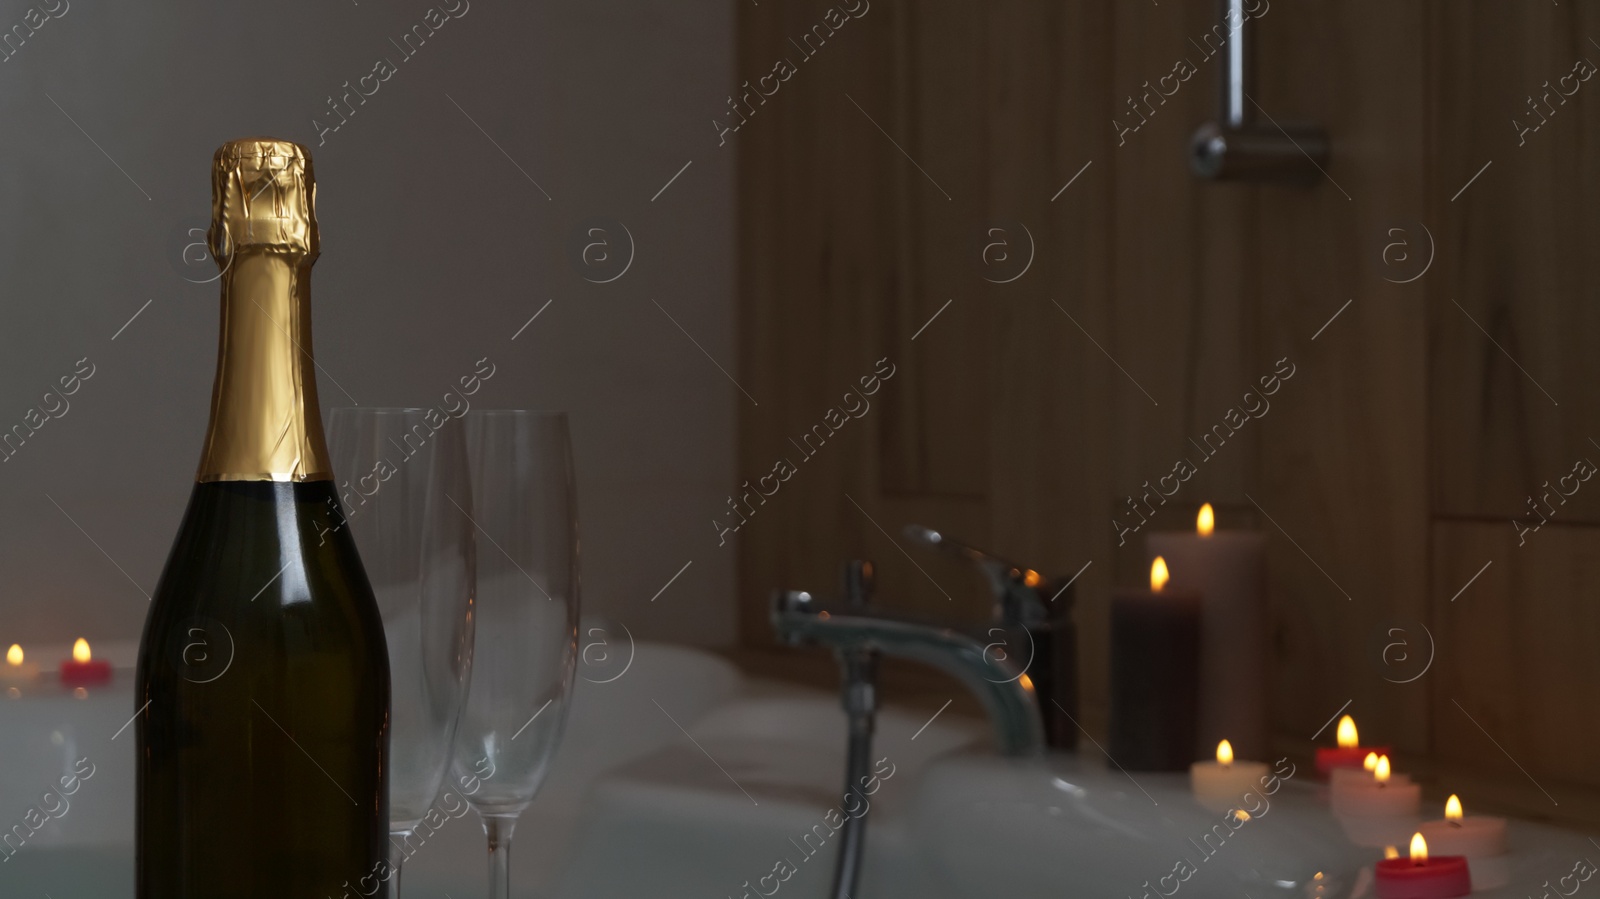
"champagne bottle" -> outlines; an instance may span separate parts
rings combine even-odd
[[[148,613],[137,670],[137,899],[321,899],[374,895],[388,877],[386,764],[390,696],[387,656],[379,611],[340,509],[319,416],[310,332],[309,273],[319,251],[312,161],[306,148],[283,140],[251,139],[225,143],[213,159],[213,216],[207,244],[222,270],[219,356],[207,432],[195,486]]]

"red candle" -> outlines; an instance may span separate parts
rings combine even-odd
[[[1429,858],[1425,841],[1420,832],[1412,837],[1409,859],[1396,858],[1381,860],[1376,865],[1376,890],[1378,899],[1449,899],[1468,895],[1472,888],[1467,862],[1463,856],[1444,856]]]
[[[1348,714],[1339,719],[1336,736],[1338,746],[1333,748],[1323,747],[1316,750],[1315,764],[1319,772],[1325,777],[1333,770],[1343,768],[1361,769],[1368,753],[1375,752],[1379,755],[1388,755],[1389,747],[1360,747],[1357,731],[1353,720]]]
[[[69,687],[80,687],[104,684],[112,679],[112,668],[108,661],[92,658],[89,645],[86,640],[79,638],[73,647],[73,657],[62,662],[60,668],[60,680],[63,685]]]

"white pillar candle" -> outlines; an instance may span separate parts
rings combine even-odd
[[[1211,505],[1202,506],[1195,532],[1161,532],[1149,534],[1146,546],[1147,562],[1160,555],[1166,558],[1174,587],[1201,594],[1201,637],[1199,693],[1198,752],[1227,737],[1243,757],[1263,757],[1267,752],[1266,702],[1268,646],[1263,564],[1264,536],[1253,532],[1215,530]]]
[[[1259,791],[1269,776],[1269,768],[1265,763],[1235,760],[1230,742],[1225,739],[1218,744],[1216,761],[1201,761],[1193,763],[1190,769],[1191,787],[1198,803],[1211,811],[1222,812],[1239,807],[1247,793]]]
[[[1504,819],[1483,817],[1466,818],[1466,822],[1495,822],[1485,827],[1482,823],[1465,824],[1453,830],[1442,826],[1463,818],[1458,797],[1452,795],[1446,805],[1446,819],[1418,824],[1417,829],[1433,853],[1465,856],[1474,893],[1502,888],[1511,882],[1510,856],[1506,852]],[[1490,854],[1472,855],[1476,850],[1489,850]],[[1386,857],[1398,857],[1389,853],[1395,846],[1387,846]],[[1340,819],[1345,823],[1352,819]],[[1437,843],[1441,848],[1432,848]]]
[[[1343,778],[1331,785],[1331,799],[1332,809],[1335,815],[1366,818],[1414,816],[1420,807],[1420,786],[1403,776],[1393,776],[1387,756],[1379,757],[1372,779]]]
[[[1505,854],[1507,850],[1506,839],[1506,819],[1486,816],[1464,816],[1458,796],[1451,795],[1446,805],[1445,819],[1425,822],[1420,829],[1432,850],[1440,855],[1461,855],[1471,859],[1491,857]]]

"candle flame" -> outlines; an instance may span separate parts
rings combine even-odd
[[[1248,813],[1241,809],[1233,809],[1233,815],[1236,821],[1243,822],[1250,820],[1252,818]]]
[[[1445,808],[1445,818],[1448,820],[1460,820],[1463,816],[1463,810],[1462,805],[1457,795],[1451,794],[1447,801]]]
[[[1411,861],[1418,864],[1425,863],[1428,859],[1428,853],[1426,841],[1420,832],[1416,832],[1411,840],[1409,851]]]
[[[82,638],[78,638],[75,643],[72,651],[73,659],[80,663],[91,661],[91,651],[88,642]]]
[[[1351,749],[1359,746],[1357,730],[1352,717],[1344,714],[1339,721],[1336,734],[1337,744],[1340,748]]]
[[[1042,581],[1042,577],[1037,571],[1029,569],[1025,571],[1023,577],[1024,585],[1030,587],[1035,587]]]
[[[1234,759],[1234,754],[1230,742],[1225,739],[1219,742],[1216,753],[1216,758],[1219,763],[1225,765],[1230,765]]]
[[[1215,525],[1214,511],[1211,504],[1205,502],[1200,509],[1197,516],[1196,527],[1197,533],[1204,538],[1212,535]]]
[[[1394,846],[1390,845],[1384,847],[1384,859],[1395,859],[1399,857],[1398,849]]]
[[[23,664],[24,660],[24,653],[19,644],[13,644],[7,652],[6,657],[7,663],[12,666],[19,666]]]
[[[1390,780],[1391,774],[1391,767],[1387,756],[1385,755],[1379,757],[1374,770],[1374,776],[1376,781],[1381,784],[1385,784]]]
[[[1161,592],[1170,578],[1167,565],[1163,557],[1157,556],[1151,566],[1150,580],[1151,588],[1154,592]]]
[[[1023,688],[1030,693],[1034,691],[1035,688],[1032,680],[1025,672],[1020,676],[1019,681]]]
[[[1373,752],[1369,752],[1366,756],[1363,762],[1363,768],[1368,772],[1373,772],[1376,767],[1378,759],[1377,753]]]

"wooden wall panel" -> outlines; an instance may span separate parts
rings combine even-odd
[[[1425,616],[1428,570],[1426,306],[1420,295],[1371,276],[1371,259],[1389,218],[1426,209],[1425,72],[1422,54],[1424,6],[1363,2],[1273,6],[1264,23],[1272,30],[1261,48],[1260,106],[1279,121],[1315,121],[1330,132],[1334,153],[1325,178],[1308,190],[1262,190],[1258,274],[1265,326],[1260,369],[1286,356],[1298,370],[1264,418],[1260,490],[1252,496],[1272,519],[1269,582],[1279,632],[1273,717],[1280,730],[1307,738],[1346,702],[1367,733],[1410,752],[1426,751],[1428,742],[1425,692],[1396,690],[1374,662],[1374,639],[1395,621],[1417,620]]]
[[[1083,687],[1082,723],[1096,733],[1104,731],[1106,678],[1104,597],[1111,583],[1110,528],[1081,510],[1105,508],[1109,502],[1107,441],[1113,380],[1121,377],[1054,305],[1068,307],[1085,327],[1108,333],[1111,234],[1104,226],[1113,194],[1107,132],[1085,124],[1109,119],[1109,74],[1098,46],[1112,27],[1110,11],[1091,4],[1060,4],[1041,17],[1036,3],[1012,0],[994,5],[988,37],[992,57],[987,104],[998,122],[986,136],[995,170],[987,198],[989,222],[1023,221],[1036,236],[1039,249],[1029,273],[1008,284],[984,284],[978,294],[992,322],[988,347],[993,381],[988,430],[992,463],[988,488],[993,510],[992,541],[996,551],[1055,575],[1068,576],[1089,565],[1075,584],[1081,633],[1079,680]]]
[[[885,260],[885,236],[902,232],[896,193],[899,162],[866,141],[883,139],[843,96],[846,89],[866,107],[890,107],[894,57],[878,49],[892,44],[897,14],[893,4],[874,3],[869,13],[841,29],[793,74],[725,148],[740,154],[740,221],[744,239],[738,380],[755,398],[741,422],[740,481],[768,474],[779,459],[790,459],[798,469],[723,550],[740,552],[741,634],[747,645],[769,645],[773,637],[765,615],[770,591],[778,587],[832,589],[841,560],[863,552],[872,527],[845,494],[876,510],[877,466],[863,463],[877,452],[877,424],[888,405],[904,400],[907,381],[900,372],[869,399],[873,406],[864,418],[851,421],[806,461],[791,442],[819,423],[880,357],[905,358],[898,341],[888,335],[893,313],[884,301],[899,293],[898,270]],[[776,60],[800,56],[791,42],[822,21],[824,6],[767,4],[741,19],[738,65],[741,81],[770,71]],[[755,158],[769,161],[760,169],[747,164]]]
[[[1202,2],[1167,5],[1115,4],[1111,116],[1124,127],[1139,122],[1128,101],[1156,109],[1138,131],[1115,138],[1111,121],[1085,123],[1107,135],[1104,177],[1113,178],[1115,194],[1108,225],[1113,236],[1110,317],[1097,337],[1127,374],[1101,358],[1112,371],[1114,469],[1113,510],[1128,518],[1124,499],[1170,471],[1195,436],[1217,423],[1243,392],[1253,336],[1251,283],[1244,257],[1253,187],[1201,184],[1188,172],[1187,140],[1197,126],[1215,117],[1220,56],[1207,62],[1194,44],[1215,25],[1215,7]],[[1203,493],[1210,501],[1242,501],[1244,478],[1254,454],[1248,436],[1218,453],[1182,489],[1181,500]],[[1145,529],[1187,529],[1193,525],[1160,508]],[[1170,80],[1178,60],[1189,60],[1199,69],[1186,83]],[[1076,351],[1100,355],[1085,335],[1072,328]],[[1161,98],[1163,76],[1174,95]]]
[[[969,569],[906,544],[899,532],[906,522],[932,523],[982,545],[990,541],[987,488],[990,405],[986,327],[992,317],[972,293],[980,280],[974,237],[986,203],[986,131],[951,116],[981,106],[986,83],[950,75],[950,59],[960,55],[960,71],[985,68],[984,19],[965,4],[922,5],[879,0],[830,39],[741,133],[741,218],[748,250],[739,280],[746,299],[741,326],[741,380],[761,404],[748,409],[741,428],[741,478],[763,475],[780,458],[794,458],[798,471],[739,534],[742,640],[755,647],[772,643],[765,611],[769,592],[782,586],[836,592],[839,565],[850,557],[877,562],[881,597],[889,604],[932,615],[975,620],[987,605],[979,583]],[[740,70],[757,72],[796,51],[790,41],[825,19],[827,4],[754,8],[741,12]],[[883,358],[896,372],[870,400],[871,409],[804,462],[791,442],[820,421]],[[919,86],[932,83],[960,102],[937,104]],[[916,335],[947,299],[955,300],[925,332]]]
[[[1431,677],[1436,756],[1442,761],[1496,776],[1528,789],[1533,784],[1517,765],[1545,779],[1542,790],[1556,790],[1556,779],[1600,787],[1592,746],[1600,736],[1591,714],[1595,685],[1600,683],[1600,654],[1593,650],[1594,635],[1600,632],[1600,604],[1582,600],[1584,585],[1594,582],[1595,559],[1600,559],[1600,528],[1547,526],[1520,547],[1510,529],[1493,523],[1443,522],[1434,527],[1435,586],[1431,598],[1437,654]]]
[[[1600,324],[1600,276],[1590,262],[1600,241],[1600,173],[1594,164],[1600,129],[1600,10],[1591,5],[1470,3],[1439,10],[1432,48],[1440,72],[1432,125],[1440,154],[1430,218],[1441,248],[1433,274],[1432,439],[1439,448],[1433,471],[1433,502],[1440,514],[1492,517],[1510,531],[1510,517],[1530,515],[1525,501],[1585,457],[1600,461],[1600,450],[1589,440],[1600,439],[1600,355],[1593,351]],[[1556,521],[1600,522],[1600,496],[1578,495],[1558,510]],[[1586,82],[1573,75],[1575,64],[1590,75]],[[1512,122],[1538,130],[1520,134]]]
[[[985,8],[964,4],[900,4],[895,9],[903,17],[905,33],[897,52],[904,54],[895,88],[906,116],[895,127],[885,125],[904,154],[880,133],[859,138],[862,151],[894,157],[907,228],[900,236],[912,261],[911,273],[899,298],[896,328],[903,333],[908,381],[916,387],[889,415],[910,419],[914,426],[891,430],[881,470],[885,491],[897,494],[937,494],[978,498],[986,496],[989,372],[985,335],[990,317],[973,292],[980,285],[976,223],[984,218],[990,164],[984,129],[972,129],[974,114],[988,126],[993,120],[987,109],[985,73],[990,63],[985,36],[988,19]],[[911,337],[949,300],[952,304],[911,344]]]

